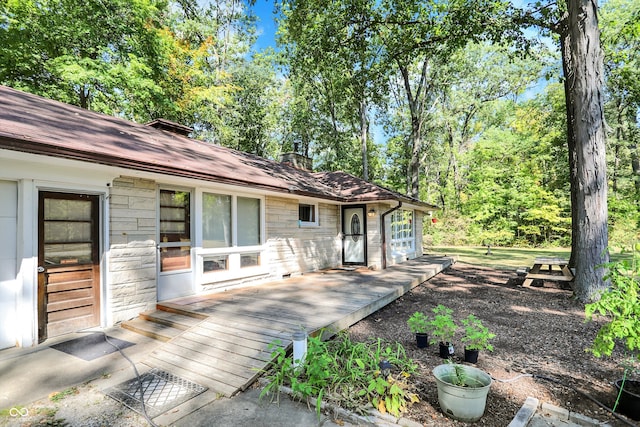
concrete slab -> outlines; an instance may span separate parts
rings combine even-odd
[[[260,389],[250,389],[231,398],[222,398],[216,400],[172,424],[175,427],[192,427],[218,425],[243,425],[256,427],[267,426],[289,427],[310,426],[319,426],[334,427],[351,425],[347,423],[336,424],[323,414],[319,418],[313,408],[309,408],[305,403],[292,401],[285,393],[281,394],[279,403],[271,402],[267,399],[259,400]]]

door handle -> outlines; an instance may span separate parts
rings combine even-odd
[[[45,268],[42,266],[38,266],[37,270],[39,274],[40,273],[44,273],[45,272]]]

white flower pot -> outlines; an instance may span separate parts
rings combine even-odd
[[[480,419],[484,413],[487,395],[489,391],[492,380],[490,376],[482,370],[472,367],[464,365],[448,364],[442,364],[433,369],[433,373],[436,379],[438,392],[438,398],[440,406],[443,412],[452,418],[466,422],[474,422]],[[455,385],[456,371],[456,367],[465,379],[465,386]]]

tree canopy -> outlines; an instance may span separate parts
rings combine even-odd
[[[640,156],[637,149],[640,137],[640,5],[635,0],[609,0],[596,10],[592,1],[533,2],[519,8],[507,0],[426,1],[278,0],[274,10],[279,29],[276,48],[256,52],[257,22],[252,1],[142,0],[0,0],[0,83],[79,106],[141,122],[163,117],[192,127],[196,138],[275,159],[281,151],[296,150],[313,158],[315,170],[343,170],[442,207],[444,220],[424,230],[433,243],[495,244],[532,246],[572,244],[578,282],[600,282],[601,274],[595,271],[609,244],[627,247],[640,237]],[[595,290],[587,290],[580,298],[587,300]]]

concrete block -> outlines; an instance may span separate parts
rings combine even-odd
[[[599,427],[603,425],[597,420],[579,413],[571,412],[569,416],[569,421],[575,424],[586,427],[594,427],[598,426]]]
[[[374,416],[379,419],[390,423],[392,424],[396,424],[398,419],[394,416],[390,414],[384,414],[375,409],[373,409],[369,411],[370,415]]]
[[[542,413],[551,415],[557,418],[562,421],[569,421],[569,412],[567,409],[555,406],[545,402],[540,407]]]
[[[526,427],[531,419],[535,414],[539,404],[539,400],[533,397],[527,397],[523,405],[517,413],[513,420],[509,423],[508,427]]]
[[[403,427],[422,427],[422,424],[413,420],[408,419],[403,417],[402,417],[397,421],[397,425]]]

